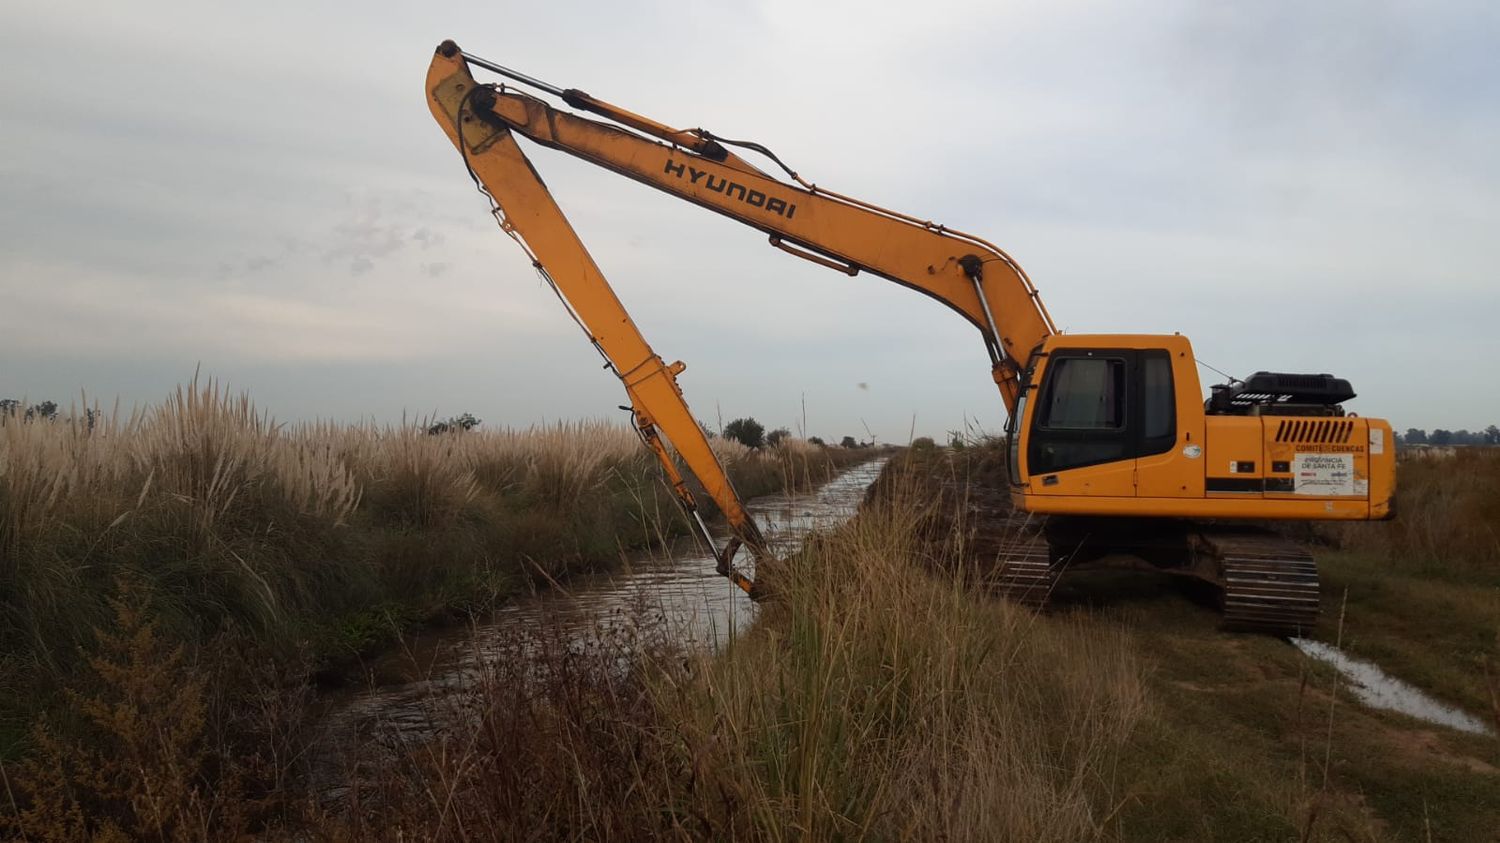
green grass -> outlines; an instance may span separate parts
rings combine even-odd
[[[1329,552],[1318,555],[1326,600],[1332,602],[1319,631],[1322,638],[1331,641],[1336,634],[1338,602],[1347,599],[1344,639],[1347,649],[1381,665],[1387,671],[1434,694],[1437,698],[1482,716],[1495,714],[1491,686],[1485,679],[1486,669],[1495,680],[1500,680],[1500,586],[1462,576],[1441,578],[1389,567],[1383,560],[1355,552]]]
[[[1197,584],[1165,575],[1099,572],[1069,576],[1060,590],[1064,615],[1095,626],[1117,626],[1130,632],[1134,650],[1143,656],[1152,709],[1125,755],[1120,775],[1131,783],[1131,798],[1119,818],[1122,839],[1181,840],[1280,840],[1415,839],[1454,840],[1488,839],[1500,815],[1500,740],[1467,735],[1359,704],[1345,686],[1334,695],[1335,673],[1279,639],[1220,632],[1217,612]],[[1453,643],[1485,638],[1484,615],[1472,591],[1456,586],[1425,590],[1414,587],[1383,603],[1361,601],[1367,593],[1397,593],[1352,581],[1342,644],[1351,655],[1376,662],[1392,674],[1478,714],[1479,685],[1456,664]],[[1338,604],[1328,607],[1320,637],[1338,641]],[[1359,576],[1358,560],[1340,560],[1333,581]],[[1476,613],[1462,619],[1452,610],[1465,603]],[[1390,608],[1401,610],[1403,622],[1391,626]],[[1378,641],[1394,646],[1390,651],[1372,646]],[[1491,648],[1496,625],[1487,626]]]

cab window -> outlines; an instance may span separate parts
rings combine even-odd
[[[1042,474],[1125,459],[1130,451],[1127,392],[1129,351],[1115,356],[1103,356],[1071,354],[1055,356],[1045,371],[1027,453],[1030,474]]]
[[[1142,377],[1143,455],[1169,449],[1175,436],[1175,400],[1170,357],[1164,352],[1152,350],[1141,353]],[[1165,440],[1165,448],[1161,447],[1161,440]]]
[[[1124,427],[1125,401],[1125,361],[1117,359],[1075,357],[1055,359],[1049,376],[1050,386],[1040,421],[1040,426],[1054,430],[1112,430]]]

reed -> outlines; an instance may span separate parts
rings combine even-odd
[[[406,622],[485,602],[576,572],[616,565],[626,551],[652,544],[686,527],[653,462],[629,427],[596,420],[429,435],[427,419],[394,425],[282,424],[212,380],[193,380],[159,404],[127,413],[84,407],[53,421],[0,417],[0,646],[8,676],[53,676],[76,666],[95,629],[110,625],[109,598],[122,576],[152,593],[163,635],[200,643],[230,626],[267,644],[291,650],[310,644],[327,659],[378,647]],[[753,452],[719,441],[732,477],[750,495],[826,478],[851,455],[797,443]]]
[[[1093,840],[1109,836],[1120,799],[1113,774],[1137,725],[1148,713],[1142,666],[1122,628],[1040,620],[966,586],[961,564],[929,565],[928,499],[904,493],[870,504],[855,522],[768,571],[778,598],[766,607],[754,629],[718,653],[685,652],[649,623],[611,624],[581,636],[541,625],[514,630],[506,643],[486,642],[487,667],[468,689],[444,688],[432,701],[433,711],[471,712],[477,727],[433,731],[429,740],[399,745],[398,761],[368,766],[375,773],[349,782],[353,804],[318,828],[330,838],[511,839],[976,839]]]

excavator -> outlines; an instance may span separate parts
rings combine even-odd
[[[426,77],[427,102],[503,231],[516,240],[625,388],[634,427],[658,461],[697,534],[713,550],[718,572],[755,597],[758,584],[737,564],[741,549],[760,562],[772,553],[720,465],[677,383],[685,364],[664,362],[646,341],[519,144],[518,139],[563,152],[757,229],[778,249],[851,276],[866,272],[941,301],[977,329],[1008,418],[1005,429],[1010,503],[1030,524],[997,562],[991,584],[1002,594],[1032,608],[1045,604],[1063,570],[1128,560],[1217,585],[1225,628],[1291,636],[1308,631],[1319,619],[1317,564],[1303,547],[1271,528],[1276,522],[1370,520],[1394,517],[1395,443],[1388,422],[1347,413],[1342,405],[1356,396],[1347,381],[1333,376],[1263,372],[1213,387],[1205,401],[1192,346],[1182,335],[1059,333],[1026,272],[1000,248],[978,237],[827,189],[805,179],[762,144],[664,124],[574,89],[556,86],[463,51],[451,39],[438,46]],[[726,519],[730,535],[721,548],[705,523],[679,460]],[[476,82],[475,69],[500,77],[499,82]],[[757,155],[775,174],[753,165],[744,155]]]

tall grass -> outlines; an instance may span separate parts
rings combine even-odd
[[[1444,458],[1404,458],[1399,461],[1395,519],[1384,523],[1340,525],[1323,531],[1346,549],[1377,556],[1398,569],[1479,577],[1488,582],[1500,583],[1500,448],[1459,448],[1453,456]]]
[[[1387,792],[1359,786],[1415,763],[1385,742],[1377,717],[1342,712],[1312,739],[1333,773],[1325,787],[1309,786],[1303,700],[1331,701],[1325,686],[1284,643],[1220,635],[1211,614],[1170,596],[1152,608],[1146,637],[1119,623],[1119,614],[1036,617],[987,596],[974,584],[977,525],[965,524],[963,512],[1000,508],[1004,485],[968,484],[996,468],[984,453],[951,464],[917,453],[907,464],[920,481],[890,470],[853,525],[762,572],[779,600],[765,607],[755,628],[713,658],[601,636],[585,640],[530,630],[506,654],[476,686],[461,693],[481,725],[406,746],[400,761],[354,788],[358,804],[318,825],[326,836],[437,839],[909,839],[913,840],[1278,839],[1383,839],[1393,818],[1402,832],[1426,820],[1428,804],[1468,789],[1489,795],[1484,769],[1458,777],[1439,759]],[[1462,802],[1433,811],[1451,821]]]
[[[683,528],[674,500],[659,481],[659,470],[629,427],[602,421],[428,435],[424,422],[396,425],[281,424],[212,381],[193,381],[158,405],[127,413],[79,413],[53,421],[0,417],[0,651],[7,676],[56,674],[79,662],[78,650],[111,622],[110,596],[123,576],[150,592],[163,633],[176,640],[205,641],[229,627],[287,651],[309,647],[327,656],[359,651],[404,622],[450,607],[476,604],[574,571],[616,564],[625,549],[647,545]],[[845,455],[796,443],[755,452],[720,443],[731,474],[747,495],[828,477]]]
[[[905,492],[869,505],[853,524],[766,572],[780,598],[767,606],[755,628],[717,655],[681,652],[657,639],[611,631],[583,638],[524,628],[476,686],[461,692],[480,725],[436,735],[349,789],[358,802],[320,827],[328,837],[450,839],[957,839],[1088,840],[1106,837],[1123,795],[1114,770],[1147,706],[1142,668],[1123,630],[1041,620],[971,588],[958,573],[965,564],[930,565],[926,522],[931,500]]]
[[[986,524],[965,524],[971,512],[991,520],[1005,487],[966,482],[994,471],[986,454],[942,464],[928,453],[890,471],[852,525],[761,571],[775,595],[753,628],[715,655],[681,650],[643,614],[636,629],[612,620],[581,636],[571,624],[514,626],[510,639],[484,638],[485,667],[470,684],[433,683],[434,729],[423,733],[402,717],[404,740],[351,773],[345,793],[332,803],[297,795],[295,766],[304,746],[286,714],[297,701],[271,703],[248,727],[225,728],[214,695],[227,658],[192,661],[120,597],[76,699],[94,743],[78,743],[45,729],[34,762],[0,767],[0,835],[36,840],[129,835],[162,839],[434,840],[673,839],[980,839],[1007,840],[1211,839],[1481,839],[1494,815],[1493,759],[1486,746],[1398,725],[1385,715],[1331,702],[1325,678],[1279,641],[1221,635],[1211,612],[1165,593],[1140,608],[1036,617],[996,600],[974,585]],[[1451,627],[1453,614],[1429,599],[1399,636],[1414,643]],[[172,728],[145,728],[166,720],[120,714],[173,711]],[[1308,752],[1322,756],[1326,785],[1316,785]],[[375,750],[379,733],[355,748]]]

